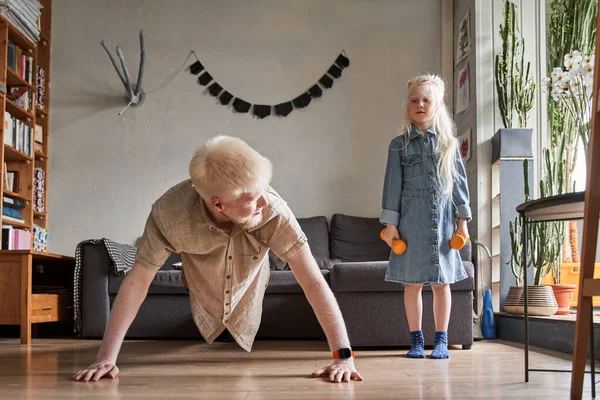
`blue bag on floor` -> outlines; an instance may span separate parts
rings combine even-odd
[[[482,334],[485,339],[496,339],[496,328],[494,315],[493,311],[492,300],[492,294],[491,289],[487,289],[483,295],[483,304],[482,321],[481,328]]]

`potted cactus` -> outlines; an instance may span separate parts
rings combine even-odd
[[[533,286],[527,286],[531,296],[529,300],[529,314],[534,315],[549,316],[557,312],[559,308],[552,286],[542,285],[542,280],[555,266],[560,264],[562,241],[564,233],[564,224],[556,222],[529,223],[527,235],[528,251],[526,257],[526,266],[522,265],[522,219],[518,216],[513,222],[509,222],[509,229],[511,241],[511,259],[509,263],[516,278],[517,286],[511,287],[504,307],[507,313],[523,314],[524,301],[522,297],[523,275],[523,268],[534,268]],[[545,148],[545,164],[546,172],[544,177],[540,182],[540,188],[541,198],[562,193],[562,182],[561,163],[552,163],[550,152]],[[529,160],[524,160],[523,166],[524,172],[524,193],[526,202],[530,200],[529,176]]]
[[[520,34],[515,4],[510,1],[506,0],[504,7],[504,20],[499,32],[502,40],[502,52],[496,56],[494,70],[496,91],[498,96],[498,104],[504,127],[509,130],[514,127],[523,128],[527,126],[528,115],[533,108],[536,86],[530,74],[531,62],[524,63],[524,55],[525,43]]]

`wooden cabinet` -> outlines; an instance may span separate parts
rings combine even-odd
[[[20,325],[20,336],[22,344],[29,344],[31,340],[31,325],[37,323],[44,323],[70,320],[72,314],[73,282],[75,259],[67,256],[29,251],[16,251],[0,251],[0,325]]]

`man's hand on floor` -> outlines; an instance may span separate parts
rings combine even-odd
[[[119,372],[119,368],[113,362],[105,360],[101,360],[91,365],[86,369],[81,370],[72,377],[72,380],[77,381],[81,381],[85,382],[92,381],[97,381],[104,376],[106,376],[112,379],[116,378]]]
[[[363,381],[362,377],[357,371],[354,365],[353,358],[350,358],[345,360],[339,360],[328,366],[315,371],[312,375],[313,378],[323,376],[328,376],[330,382],[350,382],[351,379],[359,381]]]

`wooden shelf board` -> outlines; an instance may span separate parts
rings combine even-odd
[[[500,230],[500,225],[497,225],[492,228],[494,230]]]
[[[31,225],[26,223],[15,222],[7,219],[3,216],[2,221],[3,224],[11,225],[15,227],[32,229],[31,228]]]
[[[500,200],[500,196],[501,196],[499,192],[494,198],[493,196],[493,200],[495,201]]]
[[[33,200],[29,198],[18,193],[10,191],[5,189],[3,192],[4,194],[5,195],[19,199],[26,201],[31,201]]]
[[[7,97],[6,98],[6,111],[8,111],[12,116],[22,120],[24,120],[28,119],[33,120],[34,116],[34,115],[15,103],[14,101]]]
[[[34,211],[34,218],[37,219],[43,219],[47,218],[47,213],[45,212],[42,213]]]
[[[31,157],[24,153],[15,149],[9,145],[5,144],[4,146],[5,158],[4,156],[5,161],[24,161],[22,162],[30,161],[30,163],[33,159]]]
[[[36,107],[36,113],[45,117],[46,115],[47,117],[47,112],[46,110],[39,107]]]
[[[24,80],[14,71],[10,68],[7,67],[7,86],[26,86],[29,88],[33,87],[29,83]]]
[[[47,159],[47,155],[44,153],[39,151],[35,151],[35,156],[36,160]]]

